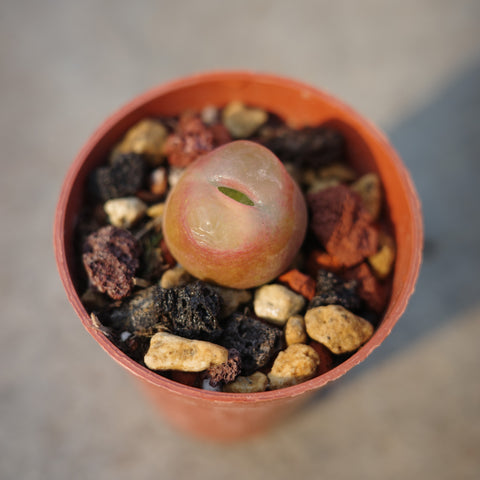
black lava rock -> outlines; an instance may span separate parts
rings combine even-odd
[[[219,321],[221,308],[222,304],[220,295],[211,286],[199,280],[184,286],[167,289],[161,289],[159,299],[161,306],[163,320],[171,332],[175,334],[186,338],[210,341],[215,341],[222,334],[222,329]]]
[[[333,304],[342,306],[348,310],[357,313],[362,306],[362,302],[356,291],[358,283],[354,280],[345,280],[333,273],[325,270],[319,270],[317,277],[317,282],[316,293],[310,302],[308,308],[310,309],[320,306],[324,306]]]
[[[266,323],[258,319],[240,314],[234,314],[226,320],[223,333],[218,343],[229,349],[236,349],[240,354],[242,362],[242,375],[249,375],[263,367],[284,347],[283,332],[280,328]]]
[[[222,328],[218,320],[221,307],[221,300],[219,294],[207,284],[200,280],[184,286],[165,289],[156,284],[140,291],[128,299],[119,307],[113,309],[101,318],[102,323],[116,330],[128,331],[138,335],[145,335],[149,332],[154,333],[152,329],[157,328],[164,329],[174,334],[185,338],[211,341],[215,341],[222,333]]]
[[[343,136],[339,131],[325,126],[315,127],[305,127],[301,129],[293,129],[283,125],[278,127],[269,127],[262,130],[258,141],[274,152],[283,162],[292,162],[302,168],[310,167],[314,168],[336,162],[341,162],[345,160],[345,141]]]
[[[154,285],[139,291],[123,302],[121,306],[110,311],[100,313],[100,318],[103,324],[118,331],[127,331],[139,335],[147,335],[150,330],[156,325],[161,324],[166,326],[162,314],[161,294],[163,289],[158,285]]]
[[[90,180],[90,186],[92,191],[104,202],[110,199],[132,195],[141,190],[145,182],[147,167],[147,163],[142,155],[134,153],[118,154],[110,166],[105,166],[97,168],[92,174]]]

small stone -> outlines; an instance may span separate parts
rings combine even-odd
[[[84,242],[82,259],[87,274],[90,281],[100,292],[105,293],[115,300],[121,299],[129,295],[133,288],[133,279],[136,271],[139,267],[140,248],[137,239],[127,230],[118,228],[110,225],[102,228],[90,234]]]
[[[373,273],[366,262],[348,270],[344,273],[345,278],[355,280],[357,283],[357,294],[364,300],[368,307],[378,314],[382,313],[388,300],[388,285],[379,281]]]
[[[146,334],[154,327],[160,323],[162,318],[162,308],[160,295],[161,289],[157,284],[153,286],[140,290],[123,302],[121,306],[103,314],[101,319],[104,324],[118,331],[128,331],[137,334]]]
[[[218,343],[229,349],[235,349],[239,351],[242,361],[242,375],[249,375],[262,368],[284,347],[283,334],[282,330],[272,325],[270,325],[258,319],[239,314],[234,314],[225,320],[224,331]]]
[[[354,279],[345,280],[332,272],[324,270],[319,270],[317,274],[317,285],[315,295],[311,300],[308,308],[312,308],[320,306],[324,306],[333,304],[342,306],[348,310],[355,312],[361,308],[361,299],[357,292],[357,283]]]
[[[340,185],[312,194],[308,194],[307,199],[312,213],[310,225],[313,232],[329,254],[336,257],[345,267],[350,267],[363,261],[363,259],[377,251],[378,239],[378,231],[371,223],[372,217],[363,207],[359,196],[345,185]]]
[[[221,364],[212,366],[206,371],[206,375],[209,379],[210,386],[216,387],[221,384],[227,384],[232,382],[239,376],[241,369],[241,357],[239,352],[232,348],[229,352],[228,360]]]
[[[382,193],[380,177],[375,173],[369,173],[364,175],[351,185],[352,190],[360,195],[364,207],[369,213],[374,221],[378,220],[381,211],[382,203]]]
[[[118,154],[108,166],[103,166],[95,169],[90,177],[90,186],[96,196],[100,198],[104,202],[110,199],[124,197],[136,194],[143,187],[146,173],[146,163],[144,157],[136,153]]]
[[[261,392],[265,391],[268,385],[268,377],[263,373],[258,371],[249,376],[241,376],[237,377],[235,381],[226,385],[224,385],[223,390],[224,392],[235,393],[252,393]]]
[[[184,172],[185,168],[181,167],[172,167],[169,169],[168,182],[170,189],[174,187],[178,182],[179,179]]]
[[[308,169],[304,171],[303,181],[307,186],[307,191],[310,193],[315,193],[329,187],[336,186],[343,183],[347,183],[351,182],[357,178],[356,172],[349,166],[343,163],[332,163],[334,164],[324,166],[318,169]]]
[[[308,187],[307,192],[309,194],[313,194],[328,189],[328,188],[337,186],[341,184],[340,180],[328,178],[330,179],[318,179],[315,181]]]
[[[261,109],[248,107],[241,102],[234,101],[228,104],[222,111],[222,121],[230,133],[235,138],[246,138],[252,135],[267,121],[268,117],[267,112]]]
[[[211,126],[217,122],[219,118],[219,111],[217,107],[213,105],[209,105],[205,107],[204,107],[201,112],[201,118],[202,122],[206,125]]]
[[[301,272],[297,269],[292,269],[281,275],[278,279],[279,283],[283,284],[296,293],[300,294],[308,300],[311,300],[315,294],[316,284],[315,280],[311,277]]]
[[[151,119],[144,119],[139,122],[129,129],[120,143],[114,150],[112,155],[115,157],[118,153],[128,153],[132,152],[144,155],[151,165],[157,165],[162,163],[164,158],[163,149],[168,133],[166,128],[161,122]]]
[[[161,278],[160,282],[160,286],[166,289],[185,285],[191,281],[192,279],[191,275],[181,266],[177,266],[172,268],[165,271]]]
[[[236,289],[218,286],[212,286],[219,294],[222,300],[221,318],[225,318],[229,316],[235,312],[240,305],[250,302],[252,298],[252,294],[248,290],[242,289]]]
[[[312,340],[309,344],[317,353],[319,357],[320,361],[319,366],[318,364],[316,375],[321,375],[332,369],[333,365],[333,361],[332,354],[329,349],[320,343]]]
[[[381,232],[379,236],[379,248],[376,253],[368,258],[368,262],[377,278],[382,280],[388,277],[393,268],[396,254],[395,243],[392,237],[385,233]]]
[[[145,365],[152,370],[177,370],[189,372],[198,372],[206,370],[215,365],[219,365],[228,361],[228,350],[222,346],[209,342],[198,340],[192,340],[184,338],[165,332],[159,332],[152,336],[149,348],[144,358]]]
[[[163,167],[157,167],[150,175],[150,190],[154,195],[159,196],[163,196],[167,192],[168,186],[168,177],[166,169]]]
[[[197,115],[190,112],[185,112],[180,118],[175,132],[168,136],[163,150],[167,156],[169,164],[176,167],[185,167],[191,163],[201,155],[210,151],[214,148],[213,139],[213,134]]]
[[[305,305],[305,301],[304,297],[295,293],[283,285],[275,284],[271,284],[262,286],[255,291],[254,300],[254,311],[257,316],[277,325],[283,326],[289,317],[300,312]]]
[[[340,354],[355,351],[362,345],[369,340],[373,333],[373,326],[366,320],[354,314],[343,307],[338,305],[330,305],[326,306],[322,306],[307,310],[305,317],[305,321],[307,332],[310,338],[324,345],[331,351],[336,354]]]
[[[319,356],[313,348],[307,345],[301,344],[295,344],[290,346],[285,350],[279,353],[275,360],[271,370],[268,375],[270,389],[274,390],[299,384],[314,377],[320,362]]]
[[[308,265],[308,271],[313,275],[317,274],[318,270],[322,269],[334,272],[340,272],[343,268],[343,264],[341,260],[337,257],[326,252],[321,250],[314,249],[310,252],[307,263]]]
[[[317,171],[317,178],[322,179],[334,179],[342,183],[348,183],[354,181],[357,177],[357,172],[344,163],[337,162],[326,166],[321,167]]]
[[[324,165],[328,165],[334,163],[343,162],[345,158],[345,141],[343,136],[339,131],[325,126],[311,127],[305,127],[301,129],[295,129],[282,125],[278,127],[265,127],[261,129],[259,137],[260,142],[275,153],[283,162],[293,162],[303,169],[308,168],[316,169]]]
[[[130,228],[144,216],[147,210],[147,205],[141,200],[136,197],[125,197],[123,198],[119,198],[108,200],[104,205],[104,209],[108,216],[110,223],[115,226],[121,228]]]
[[[308,339],[305,326],[305,322],[303,316],[299,315],[292,315],[287,321],[284,329],[285,335],[285,339],[287,346],[295,344],[305,344]]]
[[[207,283],[197,280],[197,281],[181,286],[164,289],[160,289],[160,292],[158,301],[161,305],[163,321],[170,331],[175,334],[183,337],[211,341],[216,341],[222,333],[222,328],[219,321],[221,305],[221,299],[218,293]]]
[[[163,216],[165,209],[165,203],[161,202],[163,203],[157,203],[148,207],[147,211],[146,212],[147,215],[152,218],[156,218],[163,217]]]

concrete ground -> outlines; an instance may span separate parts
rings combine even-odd
[[[148,479],[267,479],[314,478],[337,479],[480,479],[480,286],[480,225],[478,185],[480,174],[480,3],[476,0],[333,1],[143,1],[3,0],[0,4],[0,183],[1,241],[0,300],[0,478],[5,480]],[[136,389],[126,372],[110,360],[84,330],[67,301],[55,267],[52,245],[52,221],[62,179],[78,150],[102,119],[144,89],[185,74],[219,68],[246,68],[288,75],[330,90],[385,129],[410,170],[423,202],[426,238],[425,258],[417,289],[405,314],[385,343],[373,355],[282,426],[261,437],[236,446],[214,445],[189,439],[171,430]]]

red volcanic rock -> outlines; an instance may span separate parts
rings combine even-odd
[[[168,163],[172,166],[181,167],[185,167],[191,163],[199,156],[212,150],[214,146],[213,143],[214,138],[212,133],[204,124],[198,116],[190,113],[185,113],[180,119],[176,131],[167,138],[164,147],[164,153],[168,159]]]
[[[377,313],[382,313],[383,309],[385,308],[388,297],[388,287],[379,281],[377,279],[365,262],[356,267],[346,271],[344,275],[345,279],[352,279],[357,281],[357,294],[364,300],[368,307],[375,311]]]
[[[333,362],[332,355],[328,348],[321,344],[317,342],[312,340],[309,344],[316,352],[318,354],[320,361],[319,365],[318,365],[316,374],[321,375],[325,373],[330,370],[333,366]]]
[[[362,205],[360,197],[343,184],[310,194],[307,198],[312,213],[310,226],[315,235],[330,255],[334,257],[338,263],[345,267],[351,267],[363,261],[366,257],[375,253],[378,245],[378,233],[375,227],[371,224],[372,218]]]
[[[296,269],[293,269],[281,275],[278,279],[278,281],[288,287],[293,291],[303,296],[310,301],[314,297],[316,288],[316,283],[315,279],[305,274]]]

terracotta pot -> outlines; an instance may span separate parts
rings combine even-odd
[[[413,291],[420,267],[423,236],[420,204],[409,174],[385,136],[367,120],[335,98],[325,92],[299,82],[272,75],[239,71],[195,75],[160,86],[141,95],[115,113],[100,126],[83,147],[70,168],[64,182],[56,213],[54,233],[55,252],[58,268],[69,299],[86,329],[108,354],[136,377],[170,422],[180,429],[195,435],[220,440],[236,440],[265,430],[301,404],[313,393],[344,374],[364,359],[382,343],[402,314]],[[175,115],[187,109],[200,109],[207,105],[221,106],[234,99],[266,109],[279,115],[295,126],[316,125],[327,121],[342,131],[346,137],[352,162],[360,172],[375,171],[381,176],[386,196],[387,208],[395,230],[397,253],[391,297],[383,319],[371,339],[344,363],[322,375],[299,385],[279,390],[252,394],[233,394],[205,391],[171,381],[139,365],[123,353],[92,325],[91,319],[82,304],[75,286],[75,266],[73,246],[74,228],[83,199],[86,177],[90,171],[104,161],[108,151],[133,124],[145,117],[153,115]]]

